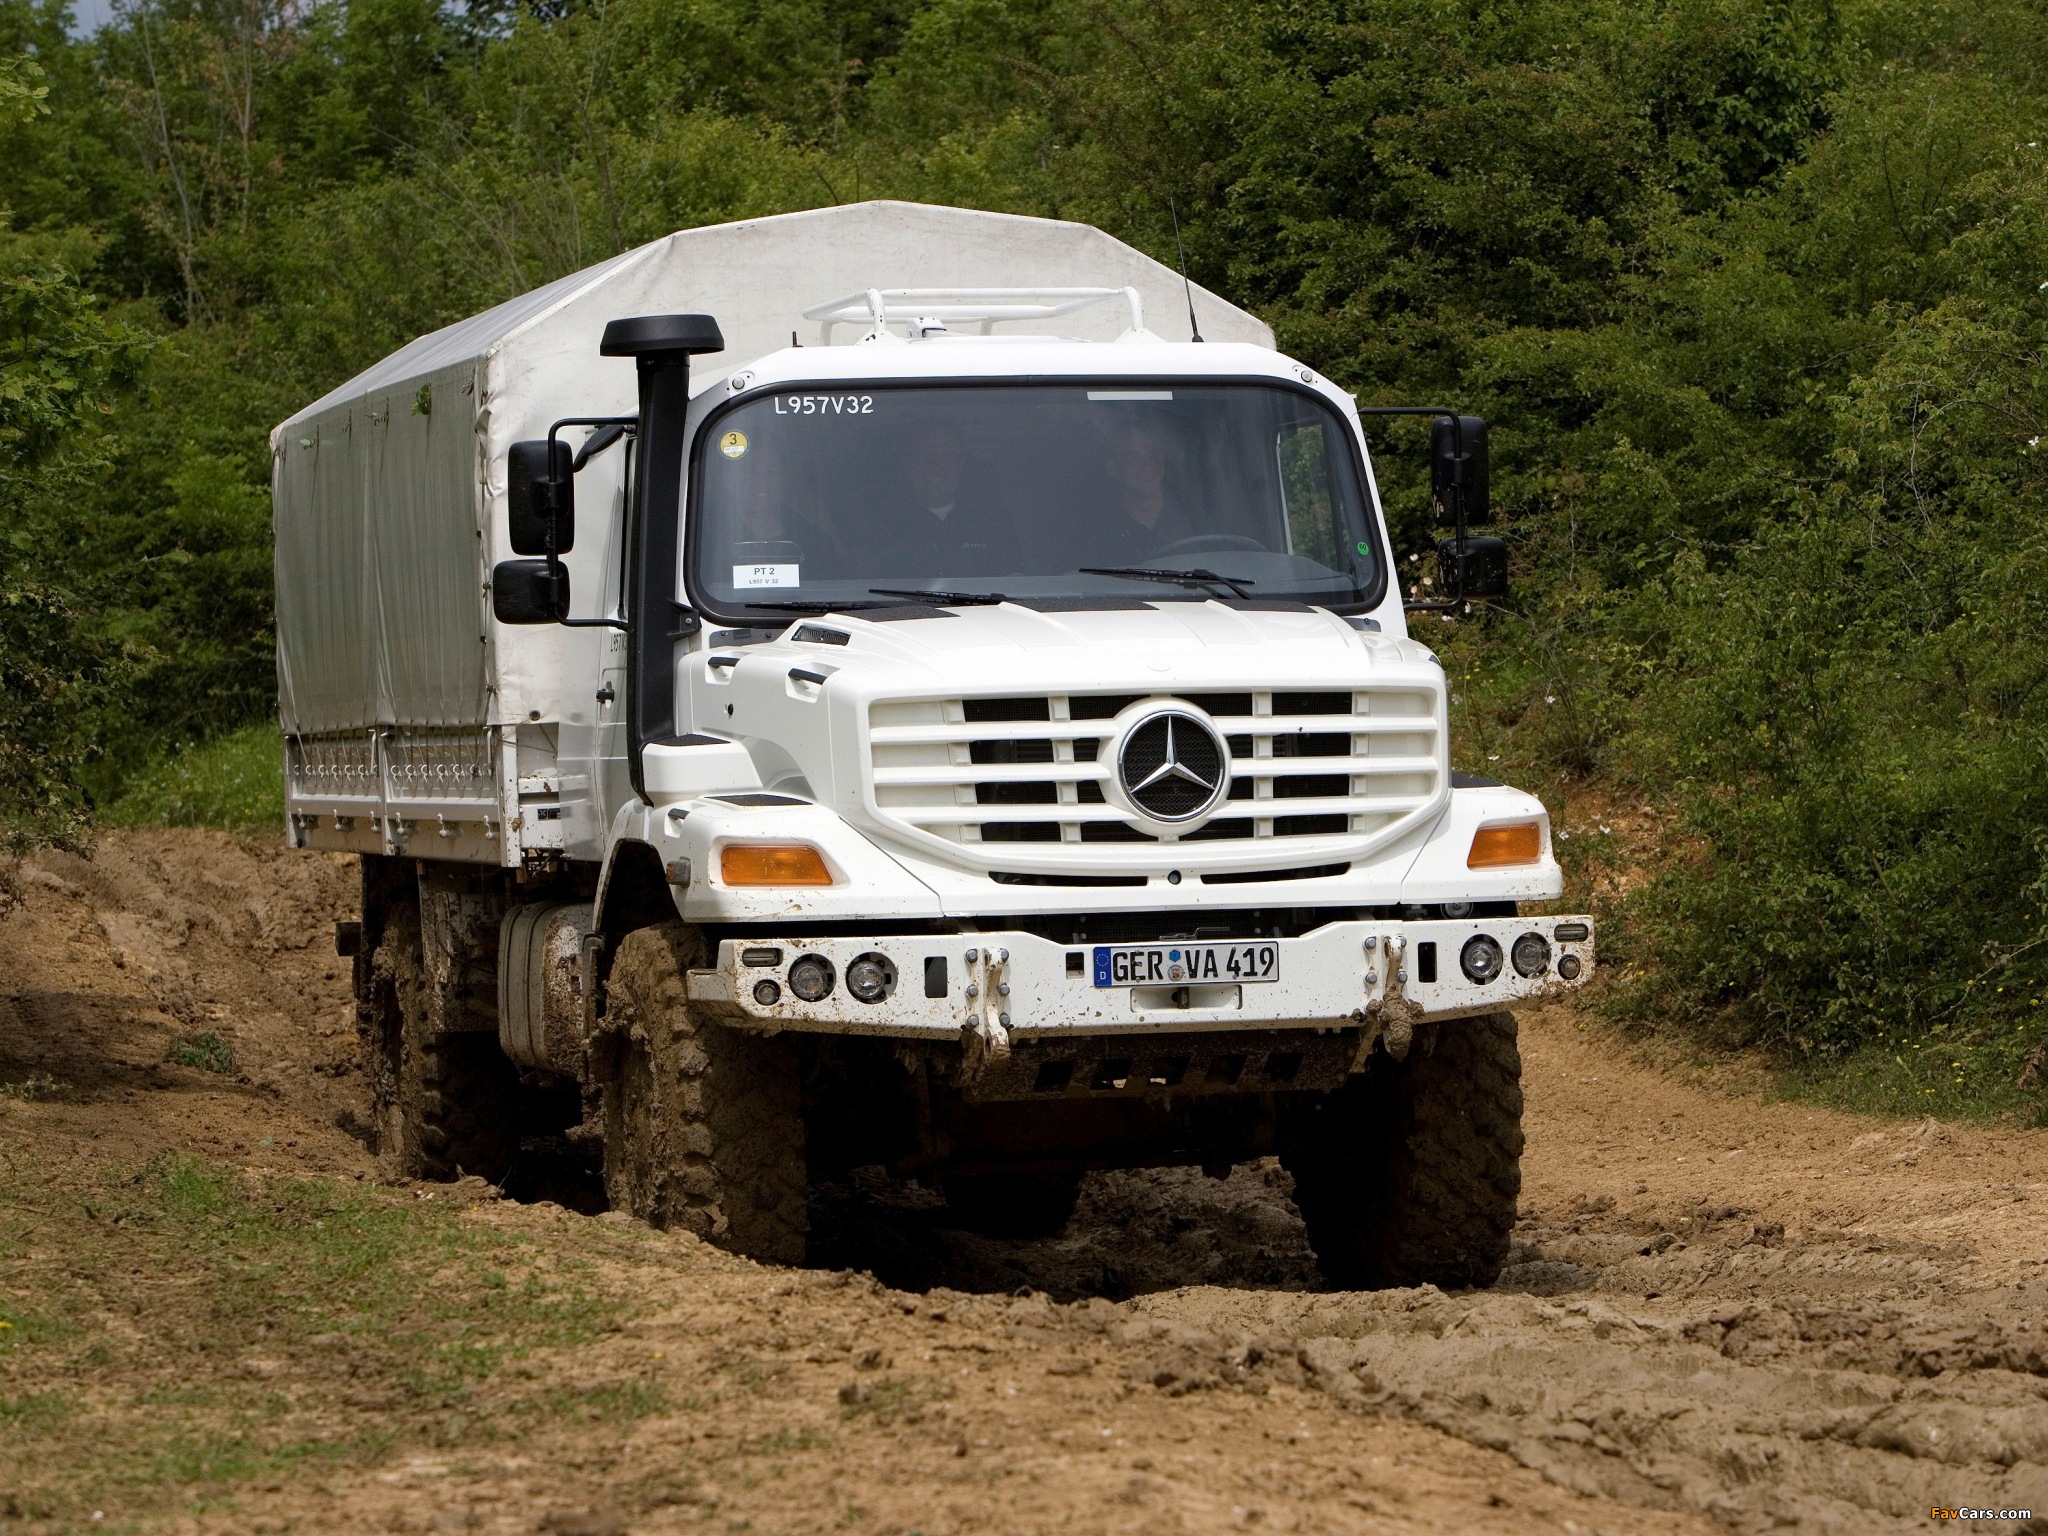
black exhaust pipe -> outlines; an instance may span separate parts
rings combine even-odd
[[[635,358],[637,366],[639,409],[634,493],[629,513],[627,589],[629,596],[627,717],[630,731],[630,774],[636,793],[647,799],[641,755],[646,744],[675,736],[674,642],[698,629],[696,614],[678,597],[680,536],[691,356],[722,351],[725,344],[716,318],[706,314],[673,314],[616,319],[607,324],[600,345],[601,356]]]

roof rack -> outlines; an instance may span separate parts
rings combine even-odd
[[[1135,286],[1116,288],[969,288],[870,289],[806,308],[803,317],[824,323],[828,343],[831,327],[843,323],[865,323],[870,327],[863,341],[888,338],[890,321],[902,322],[911,337],[947,330],[947,322],[977,322],[986,336],[996,322],[1046,320],[1119,299],[1129,306],[1130,334],[1145,336],[1141,296]]]

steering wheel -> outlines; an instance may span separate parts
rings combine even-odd
[[[1152,557],[1240,550],[1270,553],[1268,546],[1256,539],[1243,535],[1211,534],[1183,538],[1154,551]]]

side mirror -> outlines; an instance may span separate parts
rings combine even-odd
[[[1458,594],[1462,598],[1496,598],[1505,596],[1509,590],[1508,547],[1504,539],[1488,536],[1466,536],[1461,543],[1456,537],[1441,540],[1437,547],[1440,591]]]
[[[507,468],[508,533],[513,550],[522,556],[569,553],[574,543],[574,456],[569,444],[554,438],[552,457],[548,439],[517,442],[509,449]]]
[[[1432,490],[1439,525],[1457,526],[1461,519],[1466,526],[1491,522],[1487,424],[1483,418],[1461,415],[1454,424],[1450,418],[1435,418],[1431,432]]]
[[[569,614],[570,588],[568,568],[559,562],[542,559],[516,559],[496,563],[492,573],[492,610],[497,622],[513,625],[557,623]]]

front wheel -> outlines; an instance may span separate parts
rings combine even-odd
[[[662,1227],[683,1227],[735,1253],[770,1262],[798,1264],[804,1258],[806,1231],[806,1158],[797,1061],[788,1041],[733,1029],[695,1011],[687,1000],[687,971],[703,959],[701,932],[678,922],[637,930],[620,944],[608,984],[602,1057],[606,1186],[611,1205]]]
[[[1282,1161],[1296,1181],[1296,1200],[1325,1278],[1339,1288],[1372,1289],[1432,1284],[1444,1288],[1484,1287],[1496,1280],[1508,1250],[1519,1195],[1523,1105],[1515,1018],[1508,1012],[1446,1021],[1420,1030],[1404,1062],[1376,1055],[1367,1071],[1331,1094],[1303,1095],[1283,1108]]]

